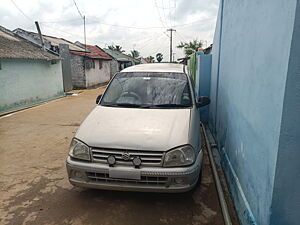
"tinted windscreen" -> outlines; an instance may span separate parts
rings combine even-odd
[[[163,73],[130,72],[126,73],[120,73],[116,75],[110,84],[103,97],[100,105],[112,106],[135,107],[190,107],[192,104],[191,96],[188,81],[186,75],[177,73]]]

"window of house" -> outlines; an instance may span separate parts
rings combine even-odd
[[[103,61],[101,60],[99,60],[99,69],[102,69],[103,64],[102,66]]]

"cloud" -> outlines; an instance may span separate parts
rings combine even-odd
[[[190,0],[188,1],[184,0],[180,0],[178,4],[178,8],[176,11],[176,16],[175,14],[176,21],[180,21],[185,20],[189,17],[196,15],[200,17],[204,17],[209,18],[216,15],[218,8],[218,6],[219,0]]]
[[[128,52],[133,49],[139,50],[143,56],[155,55],[158,52],[163,52],[165,60],[169,58],[169,39],[166,28],[175,24],[179,25],[174,28],[178,31],[174,32],[173,47],[177,59],[183,56],[183,51],[174,47],[181,41],[188,41],[196,38],[200,40],[207,40],[208,44],[212,41],[219,0],[158,0],[154,1],[144,0],[131,0],[130,2],[122,0],[107,1],[105,0],[76,0],[78,6],[82,14],[86,16],[86,29],[88,44],[96,44],[102,47],[112,44],[119,44]],[[78,41],[83,42],[83,22],[78,13],[76,8],[71,0],[50,1],[44,0],[13,0],[26,15],[33,20],[31,21],[27,18],[9,1],[4,1],[1,6],[0,11],[0,17],[1,25],[9,29],[21,28],[35,32],[36,30],[34,23],[35,19],[39,21],[43,33],[48,35],[61,37],[71,41]],[[154,29],[148,27],[159,27]],[[176,1],[176,10],[174,7]]]

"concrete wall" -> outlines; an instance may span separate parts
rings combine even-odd
[[[83,57],[78,55],[71,54],[70,60],[71,68],[71,73],[73,88],[78,89],[86,88],[86,79],[84,69],[84,64]]]
[[[0,80],[0,113],[7,111],[16,110],[42,102],[60,97],[64,95],[63,88],[61,62],[57,60],[57,64],[52,64],[48,61],[42,60],[33,60],[11,59],[1,59]]]
[[[271,224],[300,224],[300,192],[299,194],[300,186],[300,165],[299,161],[300,157],[300,2],[298,1],[294,27],[290,52],[290,58],[288,64],[288,70],[285,88],[284,102],[282,115],[280,135],[274,186],[272,205]]]
[[[61,61],[62,65],[63,83],[64,89],[65,92],[70,91],[73,89],[71,72],[71,68],[70,59],[71,55],[69,51],[69,45],[65,44],[59,44],[60,54],[60,55],[62,59]]]
[[[300,211],[299,204],[299,197],[293,198],[292,193],[296,194],[291,182],[295,182],[295,178],[299,178],[299,165],[294,161],[287,169],[283,169],[289,159],[284,151],[278,151],[283,145],[299,159],[299,140],[299,128],[295,128],[295,124],[291,124],[291,119],[299,124],[300,107],[292,108],[297,99],[299,105],[299,86],[291,87],[298,81],[292,71],[291,64],[299,70],[299,61],[290,58],[292,37],[294,41],[298,40],[292,47],[299,53],[299,37],[294,34],[294,26],[295,18],[299,18],[299,11],[295,15],[297,0],[268,0],[262,1],[256,0],[246,1],[224,0],[220,7],[214,41],[212,65],[211,84],[210,126],[217,140],[232,195],[242,224],[260,224],[264,225],[299,224],[300,217],[296,215],[295,210]],[[285,179],[292,191],[289,195],[280,184],[285,171],[291,172],[293,168],[297,170]],[[291,202],[283,199],[288,195]],[[291,80],[289,85],[289,76],[293,77]],[[289,86],[294,90],[288,91]],[[285,212],[293,215],[284,215]],[[294,95],[293,100],[288,100]],[[298,152],[294,149],[297,145]],[[289,128],[293,128],[290,133]],[[286,207],[286,211],[281,211]],[[287,207],[292,207],[291,211]],[[298,115],[298,119],[294,116]]]
[[[111,71],[110,69],[111,73],[111,79],[118,71],[119,73],[119,63],[115,60],[114,59],[110,61],[111,67]]]
[[[95,68],[87,69],[86,72],[86,88],[91,87],[108,82],[110,79],[110,61],[106,60],[99,60],[95,59],[94,61],[95,65]],[[102,64],[102,66],[100,67],[98,66]]]

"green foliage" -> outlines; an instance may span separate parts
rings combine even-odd
[[[180,42],[180,44],[176,47],[179,48],[184,49],[184,52],[186,56],[188,56],[192,54],[198,50],[200,48],[202,48],[203,44],[204,43],[200,40],[199,42],[197,39],[192,40],[194,41],[184,42]]]
[[[161,62],[163,58],[163,54],[161,53],[157,53],[156,56],[157,61],[160,62]]]
[[[137,59],[138,58],[140,57],[140,52],[136,50],[132,50],[130,54],[131,57],[132,55],[132,57]]]
[[[126,51],[125,50],[124,51],[120,45],[111,45],[107,47],[109,48],[107,49],[118,51],[122,53]]]
[[[155,59],[153,56],[148,56],[147,59],[150,63],[154,63]]]

